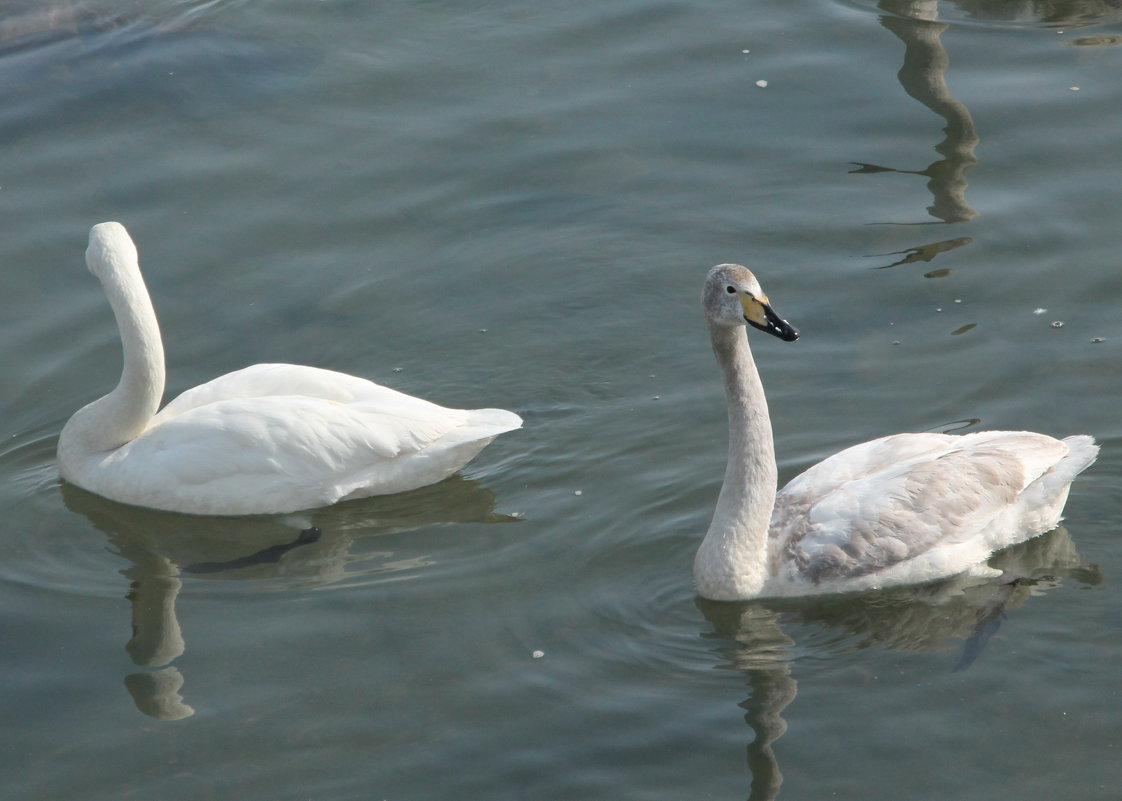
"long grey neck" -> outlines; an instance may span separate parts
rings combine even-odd
[[[137,437],[147,426],[158,409],[163,394],[165,378],[164,355],[157,319],[138,267],[134,262],[120,264],[103,279],[105,292],[116,317],[122,345],[123,367],[120,381],[113,391],[78,411],[64,428],[60,446],[75,446],[86,452],[99,452],[115,449]]]
[[[765,579],[768,530],[777,490],[777,474],[771,425],[765,395],[743,327],[710,325],[713,348],[724,379],[729,419],[729,453],[724,479],[711,524],[695,560],[695,577],[706,598],[734,592],[739,595],[755,592]],[[722,593],[720,588],[735,588]]]

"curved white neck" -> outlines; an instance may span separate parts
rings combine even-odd
[[[116,317],[122,345],[123,367],[120,381],[113,391],[79,410],[67,423],[60,437],[59,451],[91,453],[113,450],[137,437],[147,426],[158,409],[163,394],[165,378],[163,348],[157,320],[135,256],[122,249],[113,249],[102,255],[105,264],[100,275],[105,293]]]
[[[777,472],[770,418],[763,388],[743,328],[710,324],[714,352],[724,378],[730,430],[728,460],[723,483],[710,526],[695,559],[694,573],[699,592],[707,598],[734,600],[757,594],[767,577],[768,531],[777,489]]]

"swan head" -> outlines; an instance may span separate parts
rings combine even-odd
[[[774,311],[755,276],[745,267],[733,264],[724,264],[713,267],[708,273],[702,296],[702,304],[707,318],[711,324],[721,326],[742,326],[746,324],[789,342],[799,338],[798,331]]]
[[[104,281],[108,273],[118,271],[138,263],[138,255],[135,245],[123,225],[117,222],[104,222],[91,227],[86,255],[87,266],[91,273]]]

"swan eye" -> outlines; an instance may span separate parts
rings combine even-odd
[[[736,292],[736,288],[730,285],[731,286],[727,286],[726,291],[730,294],[735,294]]]

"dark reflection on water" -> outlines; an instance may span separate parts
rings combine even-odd
[[[176,603],[185,581],[226,580],[253,582],[256,587],[280,592],[335,584],[359,584],[405,577],[433,563],[431,559],[397,558],[392,549],[365,550],[356,544],[359,539],[407,532],[423,527],[455,523],[507,523],[517,519],[494,512],[495,495],[477,482],[455,476],[439,484],[397,496],[356,501],[299,516],[234,518],[196,517],[121,505],[65,484],[60,489],[68,510],[84,516],[106,536],[113,551],[129,563],[119,571],[128,581],[132,634],[125,649],[136,666],[153,669],[125,676],[125,685],[140,712],[161,720],[177,720],[195,713],[182,697],[184,677],[173,662],[184,654],[186,645],[176,612]],[[315,524],[300,529],[309,520]]]
[[[895,250],[888,254],[880,254],[884,256],[903,256],[903,258],[894,261],[889,265],[882,265],[872,269],[884,269],[917,263],[917,261],[928,261],[947,251],[962,247],[974,241],[971,237],[958,237],[954,239],[947,239],[937,242],[932,242],[905,250]]]
[[[966,223],[980,214],[966,201],[967,173],[977,162],[975,150],[981,140],[967,106],[955,98],[946,79],[950,58],[941,38],[951,23],[939,20],[941,3],[936,0],[879,0],[875,7],[882,12],[879,23],[905,43],[905,55],[897,78],[907,94],[945,120],[944,139],[933,147],[943,157],[918,171],[853,161],[855,175],[893,173],[925,176],[934,202],[927,208],[929,214],[944,223]],[[1002,2],[998,0],[978,0],[953,4],[974,19],[1032,22],[1044,25],[1080,25],[1099,23],[1122,16],[1121,0],[1099,0],[1060,2]],[[942,253],[970,244],[971,237],[960,237],[911,247],[888,255],[902,255],[901,259],[881,267],[893,267],[922,261],[929,262]],[[944,278],[954,273],[949,268],[925,273],[927,278]],[[893,223],[899,225],[932,224],[928,223]]]
[[[1013,22],[1051,27],[1077,27],[1104,23],[1122,18],[1122,3],[1117,0],[955,0],[954,6],[965,12],[969,18],[981,21]]]
[[[1076,37],[1068,41],[1066,44],[1073,47],[1108,47],[1122,45],[1122,36],[1114,35],[1093,35],[1091,36]]]
[[[918,171],[855,161],[853,173],[867,175],[889,173],[920,175],[928,178],[927,188],[934,199],[927,212],[942,223],[965,223],[980,213],[966,202],[967,173],[977,162],[975,151],[980,141],[972,116],[966,106],[954,96],[946,79],[950,58],[941,37],[950,26],[949,22],[939,20],[940,8],[948,5],[937,0],[879,0],[876,5],[881,25],[900,39],[905,46],[903,63],[898,73],[899,82],[907,94],[945,120],[944,139],[933,147],[943,157]],[[999,0],[976,0],[953,4],[973,19],[1030,22],[1051,26],[1096,24],[1122,17],[1122,0],[1071,0],[1067,2],[1003,2]],[[905,257],[883,267],[890,267],[922,261],[928,262],[942,253],[972,243],[970,236],[915,246],[892,254]],[[1076,43],[1107,45],[1117,43],[1085,37]],[[925,274],[930,278],[950,276],[952,270],[936,270]],[[924,225],[933,223],[891,223],[898,225]]]
[[[1010,610],[1020,607],[1033,597],[1069,578],[1086,585],[1098,585],[1103,578],[1096,566],[1084,564],[1067,530],[1062,527],[996,554],[987,564],[1005,572],[1001,579],[985,580],[962,576],[940,583],[846,596],[726,603],[697,599],[696,603],[713,630],[702,636],[722,641],[717,650],[723,661],[720,667],[745,673],[750,695],[740,705],[755,736],[747,748],[747,762],[751,776],[750,800],[759,801],[777,798],[783,778],[774,744],[788,729],[782,713],[797,697],[797,681],[792,674],[797,664],[790,652],[797,642],[783,631],[785,622],[816,628],[822,633],[811,646],[837,653],[873,647],[910,652],[942,651],[961,640],[961,654],[951,671],[967,670],[981,655],[985,645]]]
[[[906,93],[946,120],[945,138],[933,148],[944,158],[932,163],[922,170],[904,170],[856,162],[859,173],[895,172],[927,176],[927,187],[935,200],[927,212],[946,223],[967,222],[978,214],[965,200],[966,173],[977,161],[974,150],[979,141],[970,112],[952,94],[945,77],[949,64],[949,57],[940,37],[950,25],[936,21],[938,6],[936,1],[918,2],[911,0],[881,0],[877,7],[888,13],[881,17],[881,24],[905,43],[904,62],[897,76]]]
[[[295,548],[317,542],[323,534],[319,529],[313,526],[301,531],[294,541],[266,547],[247,555],[222,561],[205,562],[188,565],[181,568],[182,572],[196,575],[221,573],[232,570],[239,570],[263,564],[278,563],[282,557]]]
[[[960,237],[926,244],[909,248],[908,249],[880,255],[900,255],[904,257],[890,264],[880,266],[871,269],[884,269],[919,262],[929,262],[942,253],[970,244],[974,240],[970,237]]]
[[[1122,3],[1117,0],[955,0],[938,3],[947,19],[957,23],[967,21],[984,25],[1002,24],[1050,28],[1060,27],[1075,28],[1108,23],[1122,18]],[[914,2],[900,3],[901,10],[892,12],[911,16],[915,9],[935,9],[936,0],[914,0]],[[875,0],[845,0],[845,4],[863,8],[871,8]]]

